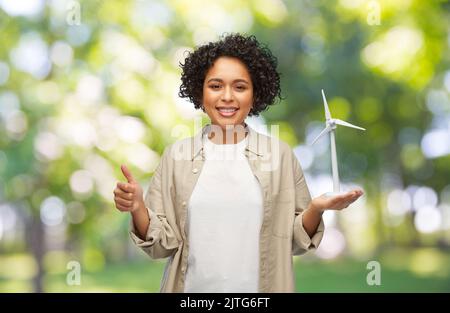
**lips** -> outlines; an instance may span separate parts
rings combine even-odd
[[[232,107],[218,107],[216,108],[221,116],[226,117],[231,117],[235,115],[235,114],[239,109],[240,108]]]

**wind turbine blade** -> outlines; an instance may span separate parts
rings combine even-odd
[[[331,127],[329,126],[326,127],[326,128],[322,130],[320,134],[314,139],[311,145],[314,145],[315,142],[325,134],[330,131]]]
[[[325,112],[325,116],[327,120],[332,118],[331,117],[331,116],[327,102],[324,92],[323,88],[321,91],[322,91],[323,100],[324,104]]]
[[[359,127],[349,123],[341,120],[339,119],[334,119],[334,120],[336,124],[344,126],[353,128],[363,130],[365,130],[365,128]]]

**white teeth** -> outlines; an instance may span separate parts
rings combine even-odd
[[[237,110],[238,109],[219,109],[219,111],[224,112],[233,112]]]

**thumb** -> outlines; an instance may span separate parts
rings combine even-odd
[[[131,173],[126,166],[127,165],[121,165],[121,170],[123,174],[126,178],[128,182],[128,183],[132,183],[136,182],[136,181]]]

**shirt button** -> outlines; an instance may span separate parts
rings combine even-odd
[[[183,207],[186,206],[186,201],[183,201],[182,204]]]
[[[195,174],[199,171],[197,170],[199,169],[195,168],[191,171]]]

